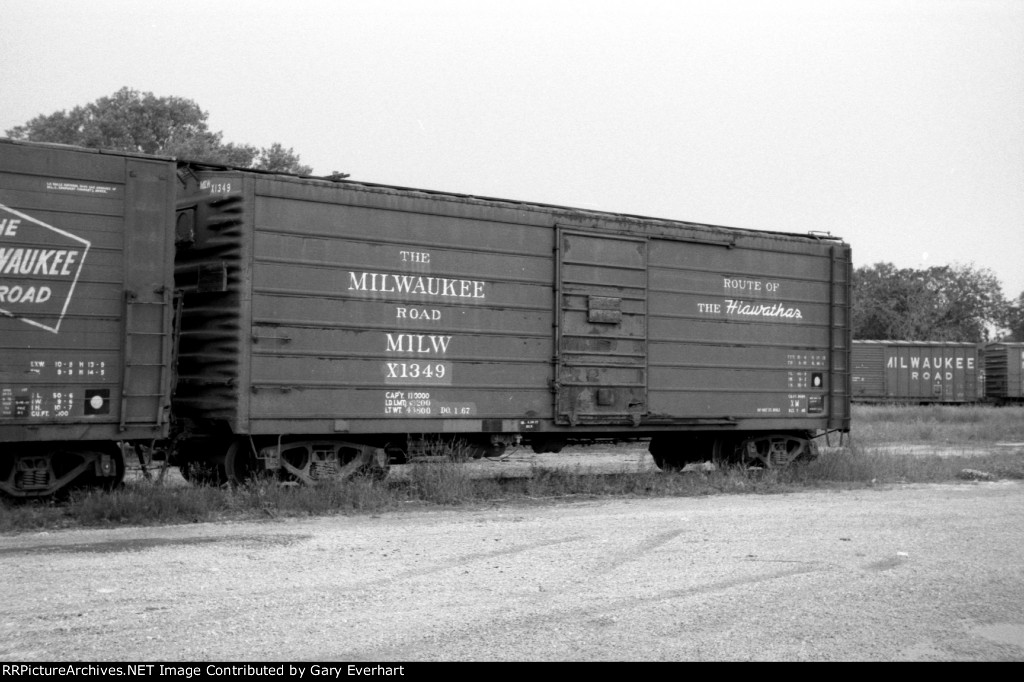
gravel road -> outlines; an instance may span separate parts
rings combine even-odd
[[[7,589],[0,610],[0,661],[193,661],[326,660],[386,662],[437,660],[1024,660],[1024,483],[987,482],[777,495],[567,502],[316,519],[51,532],[0,537],[0,566]]]

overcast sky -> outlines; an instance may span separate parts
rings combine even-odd
[[[606,1],[595,0],[343,1],[227,1],[3,0],[0,24],[0,133],[33,117],[87,103],[127,86],[161,96],[189,97],[209,113],[209,125],[233,142],[292,147],[319,175],[345,171],[357,180],[767,230],[832,232],[852,244],[856,266],[884,261],[915,268],[958,262],[993,269],[1011,298],[1024,291],[1024,8],[1022,0]]]

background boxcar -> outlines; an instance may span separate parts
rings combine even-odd
[[[1024,401],[1024,343],[997,342],[986,345],[984,349],[984,356],[986,379],[986,396],[996,401]]]
[[[511,443],[525,443],[540,451],[556,451],[568,442],[588,439],[653,437],[651,450],[662,465],[738,448],[770,462],[806,453],[806,439],[820,431],[849,429],[850,248],[835,238],[760,232],[374,185],[194,168],[192,183],[216,195],[237,198],[236,213],[198,208],[180,219],[176,285],[184,292],[175,415],[187,420],[192,439],[175,456],[186,470],[211,450],[223,452],[219,465],[229,478],[241,478],[256,468],[272,468],[307,481],[373,447],[406,457],[426,448],[425,433],[460,437],[478,454],[496,453]]]
[[[979,359],[979,350],[977,344],[950,342],[857,340],[852,343],[852,397],[854,401],[886,401],[920,403],[973,403],[984,397],[981,388],[982,374]]]
[[[0,482],[0,491],[15,496],[47,495],[75,484],[114,484],[124,475],[124,462],[118,442],[149,441],[167,437],[172,376],[173,236],[176,185],[174,161],[56,146],[27,145],[0,140]]]

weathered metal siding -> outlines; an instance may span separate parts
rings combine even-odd
[[[169,410],[172,294],[171,272],[175,170],[174,162],[50,146],[0,142],[0,331],[0,439],[8,441],[136,438],[165,436]]]
[[[994,343],[986,346],[984,350],[985,376],[986,380],[985,391],[986,397],[1001,400],[1017,400],[1024,399],[1024,343]]]
[[[253,432],[295,431],[297,421],[305,421],[309,427],[341,432],[399,431],[423,426],[408,420],[460,420],[439,430],[481,430],[481,421],[551,416],[552,230],[539,226],[507,223],[517,212],[488,210],[399,192],[368,192],[327,185],[257,178],[254,203],[255,242],[252,266],[252,352],[249,372],[251,428]]]
[[[880,399],[886,396],[885,348],[881,343],[860,341],[852,341],[852,381],[853,391],[852,396],[854,400],[861,399],[865,400]]]
[[[336,433],[502,432],[586,429],[633,432],[639,429],[710,428],[789,429],[848,428],[850,247],[836,241],[744,231],[402,189],[251,174],[203,171],[203,182],[245,198],[236,320],[239,328],[236,433]]]
[[[560,423],[576,426],[583,424],[624,424],[638,426],[648,414],[647,397],[648,383],[647,326],[648,241],[635,235],[562,230],[559,237],[559,267],[557,277],[559,307],[557,373],[557,418]]]
[[[854,399],[954,403],[975,402],[981,395],[980,390],[981,374],[978,348],[975,344],[951,342],[863,341],[854,341]]]
[[[725,423],[742,419],[763,419],[792,424],[826,421],[836,429],[848,422],[849,248],[832,242],[815,242],[746,234],[728,242],[694,237],[689,241],[652,240],[650,251],[650,410],[652,419],[700,418]]]

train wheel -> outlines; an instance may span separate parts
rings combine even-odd
[[[660,434],[652,437],[648,449],[656,466],[660,469],[667,471],[674,471],[681,470],[689,464],[703,462],[713,458],[715,437],[704,433],[692,433]]]
[[[794,436],[781,434],[773,434],[745,440],[740,449],[741,462],[746,466],[758,466],[766,468],[787,466],[798,459],[809,455],[811,451],[811,443],[806,439]]]
[[[259,471],[258,462],[253,447],[248,439],[239,438],[232,441],[228,448],[224,458],[224,469],[227,482],[233,485],[241,485],[253,479]]]
[[[94,443],[72,444],[57,444],[47,449],[35,448],[18,453],[3,463],[0,491],[12,497],[19,498],[47,497],[66,494],[73,490],[90,489],[111,490],[122,483],[125,475],[125,460],[120,447],[115,443]]]
[[[368,476],[376,480],[384,480],[388,475],[390,457],[384,448],[362,444],[338,441],[307,441],[285,444],[280,455],[281,473],[285,481],[310,485],[322,482],[344,480],[359,476]]]
[[[90,475],[91,479],[86,481],[86,485],[106,490],[112,490],[122,485],[124,480],[126,467],[123,449],[118,443],[108,443],[89,455],[96,464]]]
[[[656,466],[663,471],[677,470],[681,468],[678,453],[678,449],[670,436],[656,435],[651,438],[648,449]]]
[[[675,458],[663,457],[652,455],[652,458],[656,466],[663,471],[678,471],[685,467],[686,464]]]
[[[125,461],[121,447],[115,443],[96,443],[93,449],[64,448],[56,449],[48,453],[52,475],[51,484],[52,494],[60,495],[75,490],[97,489],[109,492],[122,484],[125,476]]]

